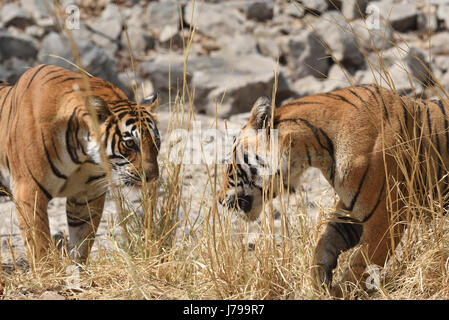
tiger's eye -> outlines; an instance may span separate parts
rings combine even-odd
[[[126,147],[130,149],[134,149],[132,150],[136,149],[137,146],[134,140],[130,139],[129,140],[125,140],[124,142]]]

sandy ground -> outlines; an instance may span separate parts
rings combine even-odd
[[[289,212],[296,215],[305,206],[307,215],[313,219],[321,209],[330,210],[334,205],[335,201],[334,192],[317,169],[309,169],[303,176],[300,190],[291,196]],[[12,261],[11,248],[17,258],[24,257],[24,249],[18,226],[14,204],[8,198],[0,197],[0,248],[1,260],[4,264]],[[183,193],[183,199],[191,204],[189,215],[190,221],[196,221],[196,225],[200,225],[203,217],[198,212],[200,202],[205,200],[202,196],[207,175],[205,164],[191,164],[184,166]],[[94,251],[101,247],[108,248],[109,234],[114,229],[116,214],[115,203],[108,197],[97,235]],[[68,234],[67,223],[65,212],[65,199],[57,198],[50,202],[48,210],[52,235],[59,234]],[[168,137],[167,131],[170,120],[170,113],[161,111],[159,115],[159,127],[162,137],[163,143],[160,155],[160,165],[167,161],[166,152],[168,144],[174,141],[173,136]],[[221,133],[227,127],[228,132],[237,132],[248,119],[248,113],[232,117],[228,122],[220,121],[217,126]],[[216,128],[215,118],[199,115],[196,117],[198,130],[199,126],[203,132],[210,128]],[[253,236],[258,236],[260,221],[251,224],[249,230]],[[180,231],[188,234],[193,231],[180,222]],[[275,230],[280,231],[280,222],[279,215],[275,215]],[[187,145],[194,154],[202,152],[195,146]],[[203,138],[206,146],[214,141],[210,137]],[[137,196],[130,191],[130,197],[137,201]],[[210,194],[211,190],[209,184],[206,188],[206,194]],[[208,148],[203,146],[203,153],[208,153]],[[184,219],[182,211],[178,218]],[[180,133],[188,136],[187,130]]]

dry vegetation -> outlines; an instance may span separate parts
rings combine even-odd
[[[69,299],[332,299],[326,292],[313,290],[309,270],[314,244],[331,208],[321,208],[317,223],[310,223],[299,195],[284,195],[280,200],[281,232],[274,231],[273,199],[266,198],[265,212],[260,224],[258,237],[249,241],[248,224],[232,218],[234,214],[217,205],[216,197],[222,165],[204,166],[206,174],[202,193],[193,209],[186,194],[184,179],[186,168],[168,161],[171,150],[166,146],[167,152],[160,154],[161,184],[151,186],[151,192],[144,193],[140,207],[144,214],[125,210],[118,190],[113,191],[121,218],[116,226],[111,226],[110,245],[107,250],[99,248],[86,265],[79,267],[79,285],[72,286],[74,279],[69,277],[72,263],[55,248],[45,264],[28,268],[18,266],[0,271],[0,295],[5,299],[38,298],[48,291]],[[442,199],[428,194],[422,197],[414,192],[422,179],[416,171],[415,179],[410,176],[406,186],[411,196],[405,199],[410,220],[400,249],[382,271],[380,290],[369,295],[356,288],[348,294],[347,298],[372,299],[449,299],[449,219],[443,215]],[[172,95],[170,108],[172,115],[169,128],[173,129],[180,126],[179,119],[187,119],[187,127],[195,118],[193,106],[195,94],[184,83]],[[335,277],[337,279],[348,262],[354,249],[340,257]],[[195,35],[195,28],[190,28],[190,39],[184,42],[185,64],[188,64],[189,46]],[[410,146],[404,153],[408,161],[416,161],[416,148]],[[194,221],[189,214],[194,209],[205,217],[200,221]],[[196,231],[189,234],[180,233],[180,226],[187,226]],[[437,88],[441,96],[446,96],[441,88]]]

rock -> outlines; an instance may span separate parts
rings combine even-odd
[[[49,56],[50,54],[62,57],[68,59],[73,59],[72,47],[67,39],[62,37],[61,35],[55,32],[50,32],[47,36],[46,35],[42,41],[38,56],[38,60],[40,63],[57,65],[66,68],[70,68],[70,65],[66,62],[60,59]]]
[[[363,48],[369,51],[375,51],[384,50],[389,48],[393,46],[394,41],[393,36],[393,30],[390,25],[380,22],[379,23],[378,28],[373,28],[368,24],[366,20],[358,19],[351,22],[352,32],[356,35],[356,39],[358,46]]]
[[[345,19],[339,12],[336,11],[332,12],[327,12],[315,20],[314,25],[321,39],[326,43],[328,48],[334,59],[340,62],[348,68],[356,68],[364,63],[364,57],[360,51],[360,47],[354,34],[352,29],[350,28]]]
[[[301,1],[303,5],[307,12],[308,11],[316,14],[320,14],[327,10],[329,5],[327,0],[301,0]]]
[[[244,23],[244,16],[239,14],[235,11],[217,4],[203,3],[196,1],[194,6],[192,3],[187,4],[184,10],[184,20],[190,25],[196,25],[198,31],[203,34],[210,37],[215,38],[219,35],[227,34],[228,35],[232,35],[244,32],[243,21]]]
[[[444,22],[444,25],[446,29],[449,29],[449,4],[441,4],[443,5],[439,5],[437,11],[436,10],[436,15],[438,19]]]
[[[139,77],[145,80],[150,80],[154,87],[154,89],[160,93],[160,97],[159,106],[168,106],[170,100],[174,102],[177,92],[182,90],[184,67],[184,56],[172,53],[169,54],[161,55],[157,55],[155,59],[141,63],[138,68]],[[187,84],[190,84],[191,78],[191,74],[187,73],[186,76]]]
[[[137,4],[129,8],[125,8],[124,11],[125,20],[128,27],[138,27],[142,28],[146,25],[145,20],[141,18],[144,16],[145,12],[144,8],[139,4]]]
[[[433,79],[431,67],[429,63],[429,59],[427,57],[427,53],[420,49],[415,47],[410,47],[404,59],[408,67],[408,69],[415,79],[420,83],[427,86],[435,84]]]
[[[37,54],[37,44],[34,39],[28,36],[24,35],[12,35],[6,32],[0,31],[0,54],[2,55],[3,59],[7,59],[11,57],[16,57],[22,59],[34,59]]]
[[[448,45],[449,41],[449,32],[440,32],[436,34],[431,36],[430,42],[431,46],[431,52],[436,55],[440,54],[449,54],[449,49]]]
[[[284,8],[284,14],[295,17],[296,18],[301,18],[303,17],[305,13],[305,9],[304,8],[299,2],[300,1],[294,0],[296,1],[290,1]]]
[[[353,20],[365,16],[367,4],[369,0],[344,0],[346,1],[342,1],[342,7],[341,11],[343,15],[346,19]]]
[[[242,34],[237,34],[233,36],[223,35],[217,39],[217,44],[220,48],[220,50],[211,52],[211,55],[227,55],[236,56],[252,54],[257,54],[257,43],[253,36],[250,36]]]
[[[397,31],[404,32],[410,30],[415,30],[417,26],[417,20],[418,12],[414,5],[406,3],[393,3],[387,0],[379,2],[371,2],[370,5],[376,6],[380,15],[390,22],[391,26]]]
[[[227,56],[217,57],[198,57],[192,60],[190,66],[193,73],[192,84],[196,91],[195,107],[200,112],[204,112],[209,115],[215,115],[217,106],[217,112],[219,117],[227,117],[233,114],[249,111],[254,101],[261,95],[271,95],[274,82],[274,72],[277,66],[273,60],[259,55],[249,55],[247,56],[231,57]],[[283,92],[286,88],[279,88],[279,92]],[[280,73],[279,78],[283,78]]]
[[[250,19],[262,22],[273,18],[273,4],[266,1],[258,1],[254,2],[251,2],[248,6],[246,13],[247,18]]]
[[[33,0],[20,0],[20,4],[22,9],[32,16],[33,18],[36,22],[43,19],[49,18],[51,17],[51,13],[53,9],[53,5],[51,1]]]
[[[297,95],[296,98],[327,92],[347,87],[350,83],[347,77],[348,73],[347,71],[343,71],[337,64],[334,64],[329,71],[329,75],[327,79],[320,80],[312,76],[308,76],[298,80],[293,84],[292,89]]]
[[[155,39],[146,31],[142,28],[134,25],[130,25],[127,30],[128,35],[134,55],[141,56],[145,55],[146,51],[150,50],[155,48]],[[129,44],[128,45],[128,40],[124,31],[121,35],[121,44],[123,48],[127,48]]]
[[[275,62],[271,59],[259,55],[223,56],[218,57],[200,56],[189,58],[186,76],[187,84],[195,94],[194,105],[196,110],[201,113],[206,113],[210,115],[215,115],[215,109],[218,103],[218,116],[224,117],[241,112],[249,111],[254,101],[261,95],[271,95],[274,80]],[[167,56],[158,56],[154,61],[142,63],[139,73],[142,79],[149,79],[157,90],[161,93],[161,105],[166,105],[169,100],[168,95],[170,89],[171,100],[174,101],[177,91],[182,89],[184,57],[180,55],[169,55]],[[278,94],[281,100],[290,93],[281,73],[279,80]]]
[[[418,94],[418,95],[422,93],[423,89],[421,85],[410,73],[404,65],[394,64],[392,66],[386,67],[381,70],[367,70],[363,71],[361,70],[357,72],[355,77],[358,83],[363,84],[369,84],[376,83],[388,89],[395,89],[400,95]],[[393,81],[395,87],[393,88],[390,81]],[[392,79],[388,81],[387,79]]]
[[[27,26],[32,24],[32,19],[30,15],[17,5],[14,3],[8,3],[2,7],[0,15],[1,17],[0,21],[2,21],[4,27],[8,27],[12,26],[17,27],[23,29]]]
[[[145,20],[149,29],[153,31],[156,30],[160,31],[167,25],[171,26],[175,26],[179,29],[180,21],[179,10],[179,5],[177,1],[167,1],[165,2],[151,2],[148,6],[145,13]]]
[[[300,78],[309,75],[313,75],[317,77],[323,77],[327,72],[329,68],[329,63],[326,52],[324,48],[318,39],[318,35],[312,32],[305,30],[299,30],[293,37],[286,37],[284,43],[281,44],[281,48],[282,52],[285,57],[288,66],[296,78]]]
[[[425,5],[419,12],[417,18],[417,29],[421,31],[436,31],[439,27],[438,19],[437,14],[437,10],[435,6],[429,5]]]

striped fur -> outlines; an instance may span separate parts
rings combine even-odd
[[[391,222],[393,211],[400,222],[405,220],[405,206],[398,196],[399,192],[407,197],[403,182],[406,176],[414,172],[417,163],[424,177],[424,190],[419,190],[423,199],[438,186],[439,193],[444,195],[447,191],[449,183],[447,172],[449,164],[449,110],[447,102],[434,100],[428,101],[410,99],[375,85],[364,85],[302,98],[286,104],[275,110],[273,119],[271,119],[271,109],[259,107],[260,99],[254,106],[248,123],[237,138],[234,150],[234,161],[224,174],[219,199],[225,205],[234,209],[249,220],[256,220],[261,211],[263,182],[259,174],[272,151],[268,149],[255,155],[247,151],[264,135],[269,134],[257,119],[266,119],[265,124],[278,131],[279,153],[280,157],[273,192],[278,193],[281,175],[285,187],[288,180],[293,186],[299,182],[300,175],[309,167],[318,167],[340,197],[335,214],[336,222],[328,223],[315,248],[312,273],[317,285],[329,286],[333,294],[342,295],[341,287],[347,282],[358,283],[364,288],[367,264],[362,251],[371,263],[382,266],[400,238],[404,224]],[[332,271],[336,266],[339,253],[357,245],[361,244],[340,284],[332,286]],[[235,163],[238,158],[248,160],[241,163]],[[266,98],[263,103],[272,104]],[[258,158],[251,162],[251,158]]]
[[[107,82],[95,77],[84,78],[79,74],[52,65],[39,65],[25,72],[15,85],[0,84],[0,136],[3,141],[0,145],[0,181],[12,195],[17,205],[19,225],[30,259],[41,259],[46,253],[50,238],[47,208],[49,200],[55,197],[67,197],[67,214],[69,229],[69,246],[72,256],[79,261],[86,260],[102,214],[108,183],[101,155],[100,140],[110,162],[114,183],[140,187],[144,179],[148,181],[158,177],[158,167],[157,158],[160,141],[152,108],[157,107],[157,97],[147,105],[140,105],[129,100],[122,91]],[[89,109],[96,111],[100,130],[96,131],[94,118],[89,114]]]

